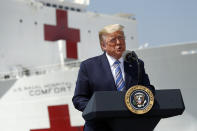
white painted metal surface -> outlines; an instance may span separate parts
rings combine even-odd
[[[197,62],[196,64],[197,54],[195,53],[189,54],[184,54],[181,52],[189,52],[193,51],[197,49],[197,42],[193,42],[191,43],[183,43],[165,46],[159,47],[150,48],[139,50],[137,52],[139,56],[139,57],[143,59],[145,63],[146,70],[148,73],[152,84],[158,89],[173,89],[177,88],[181,89],[181,90],[186,108],[184,114],[183,112],[183,116],[178,116],[171,118],[167,119],[163,119],[158,125],[156,129],[156,131],[162,131],[166,130],[175,131],[187,131],[193,131],[197,130],[197,106],[194,104],[196,100],[197,87],[196,89],[197,82],[196,77],[197,79],[197,69],[196,71]]]
[[[145,61],[145,67],[150,77],[151,83],[158,89],[180,88],[182,92],[186,107],[186,110],[183,115],[167,119],[161,120],[155,130],[160,131],[168,130],[171,131],[197,131],[197,107],[195,104],[197,90],[196,86],[197,70],[195,69],[197,65],[196,60],[197,43],[186,43],[161,47],[147,48],[138,50],[136,20],[128,17],[113,16],[89,12],[82,12],[67,10],[68,14],[68,27],[80,30],[80,41],[77,45],[78,51],[78,60],[62,68],[62,58],[60,56],[58,42],[44,41],[44,24],[56,25],[56,8],[47,6],[36,2],[21,0],[5,0],[0,2],[0,15],[1,19],[0,24],[0,47],[0,72],[8,72],[6,73],[0,73],[0,79],[4,81],[8,81],[12,78],[17,79],[13,85],[6,90],[2,90],[0,101],[0,123],[1,121],[0,131],[28,131],[32,129],[50,128],[47,106],[56,105],[68,104],[71,122],[72,126],[83,125],[84,121],[81,117],[81,113],[74,109],[71,100],[73,93],[78,72],[79,62],[90,57],[101,54],[98,36],[98,32],[103,26],[108,24],[119,23],[125,26],[126,44],[128,50],[136,50],[139,57]],[[66,51],[61,49],[62,55],[66,61]],[[11,76],[5,76],[7,74]]]

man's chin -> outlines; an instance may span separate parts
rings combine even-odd
[[[117,51],[116,54],[120,56],[122,56],[123,52],[124,51]]]
[[[117,51],[116,56],[119,60],[120,57],[122,57],[122,52],[118,52]]]

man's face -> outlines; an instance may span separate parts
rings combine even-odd
[[[108,54],[116,59],[119,59],[122,55],[125,50],[126,46],[125,45],[125,40],[124,33],[121,31],[116,31],[116,32],[106,35],[105,38],[104,43],[101,45],[103,50],[107,52]]]

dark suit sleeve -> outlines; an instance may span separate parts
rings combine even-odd
[[[151,90],[153,94],[155,94],[155,90],[154,86],[150,84],[149,78],[147,73],[145,72],[144,63],[144,62],[140,60],[141,76],[140,81],[140,85],[143,85],[147,87]]]
[[[83,111],[85,108],[91,96],[90,88],[89,83],[88,75],[85,63],[83,61],[80,66],[80,67],[77,80],[76,85],[76,86],[73,98],[72,99],[74,105],[76,109],[80,110],[78,111]]]

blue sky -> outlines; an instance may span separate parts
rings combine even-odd
[[[138,24],[137,26],[138,30],[138,36],[139,44],[149,43],[149,45],[161,45],[175,43],[189,42],[193,41],[197,41],[197,0],[91,0],[87,11],[95,11],[99,13],[111,14],[120,13],[130,13],[135,14]]]

